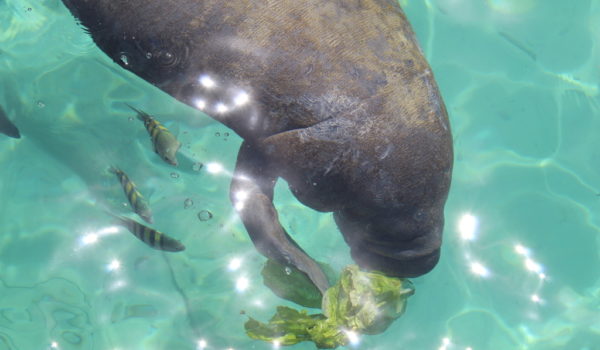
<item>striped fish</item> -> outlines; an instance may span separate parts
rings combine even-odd
[[[153,223],[152,212],[147,201],[138,190],[134,182],[130,180],[126,173],[116,167],[112,166],[109,169],[110,172],[116,175],[120,182],[122,186],[124,192],[134,212],[137,214],[147,222],[149,223]]]
[[[172,165],[178,166],[176,154],[182,144],[177,139],[170,131],[148,114],[127,104],[127,106],[137,113],[138,119],[144,122],[144,125],[150,135],[154,150],[164,161]]]
[[[185,246],[180,241],[170,237],[167,235],[137,222],[137,221],[121,216],[117,216],[123,226],[124,226],[135,236],[143,242],[154,249],[172,252],[177,252],[185,250]]]

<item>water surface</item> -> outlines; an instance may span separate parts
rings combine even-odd
[[[93,44],[58,0],[0,0],[0,103],[24,135],[20,140],[0,138],[0,349],[272,349],[273,345],[249,340],[242,330],[248,314],[266,321],[277,305],[286,304],[261,284],[260,269],[265,259],[256,252],[228,201],[228,189],[240,138],[202,113],[180,103],[112,63]],[[600,350],[599,276],[600,150],[598,102],[600,47],[600,0],[559,1],[555,0],[402,0],[403,5],[435,73],[450,114],[455,143],[455,169],[447,211],[442,260],[433,272],[414,280],[416,294],[410,299],[406,314],[382,335],[361,337],[354,349],[522,350]],[[319,214],[299,204],[281,182],[277,187],[275,201],[285,227],[309,253],[339,269],[352,261],[330,214]],[[140,243],[102,211],[103,206],[129,211],[114,176],[106,173],[107,164],[115,164],[126,170],[148,196],[155,213],[155,227],[183,241],[188,249],[182,254],[162,254]],[[186,159],[178,169],[165,164],[151,151],[147,133],[123,103],[127,102],[154,114],[178,133]],[[200,221],[197,214],[205,209],[214,215],[210,220]],[[299,344],[292,349],[314,349],[313,344]]]

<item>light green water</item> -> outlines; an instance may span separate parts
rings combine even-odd
[[[58,0],[0,0],[0,103],[24,135],[19,141],[0,135],[0,349],[83,349],[106,350],[168,349],[273,349],[273,345],[249,340],[242,330],[248,314],[265,321],[278,305],[286,304],[261,284],[260,272],[264,259],[254,249],[228,200],[229,183],[240,139],[228,129],[125,72],[101,54]],[[417,293],[409,299],[407,313],[380,336],[363,336],[353,349],[480,350],[528,349],[600,350],[600,261],[599,257],[600,173],[600,125],[598,85],[600,77],[600,0],[555,1],[547,0],[402,0],[403,5],[435,73],[450,114],[455,143],[455,171],[449,200],[442,259],[434,271],[414,281]],[[166,255],[147,247],[123,229],[113,230],[112,220],[99,207],[124,205],[124,197],[113,176],[106,175],[107,164],[116,164],[128,172],[150,199],[155,215],[155,227],[181,240],[188,247],[184,253]],[[317,213],[297,203],[280,182],[275,199],[283,224],[309,253],[339,270],[350,262],[348,250],[329,215]],[[151,151],[147,133],[124,105],[124,101],[152,113],[178,132],[187,159],[176,169],[165,164]],[[200,222],[197,212],[208,209],[215,217]],[[211,173],[207,164],[221,164],[223,172]],[[193,160],[206,164],[199,172],[192,169]],[[292,349],[314,349],[307,342]],[[184,209],[188,197],[195,204]]]

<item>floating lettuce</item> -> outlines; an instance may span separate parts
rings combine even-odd
[[[279,306],[276,313],[268,323],[263,323],[251,318],[245,324],[246,333],[252,338],[277,343],[281,345],[292,345],[302,341],[313,341],[318,348],[336,348],[349,342],[349,332],[369,334],[376,334],[384,332],[394,320],[398,318],[404,313],[406,305],[406,299],[415,292],[411,282],[405,279],[393,278],[377,272],[364,272],[354,265],[350,265],[343,270],[339,281],[327,291],[322,300],[322,309],[324,314],[316,314],[310,315],[305,311],[298,311],[288,307]]]
[[[278,296],[282,298],[303,306],[313,308],[317,308],[321,307],[322,301],[322,296],[319,290],[310,280],[306,274],[292,266],[287,267],[273,260],[268,259],[262,271],[263,282],[268,287]],[[323,263],[318,263],[328,278],[329,282],[332,283],[335,281],[335,273],[331,267]]]

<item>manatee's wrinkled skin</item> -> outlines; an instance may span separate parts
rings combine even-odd
[[[450,184],[453,157],[451,135],[446,111],[430,68],[422,55],[410,25],[395,0],[62,0],[89,31],[97,45],[117,63],[181,101],[201,109],[239,134],[243,139],[231,188],[231,198],[259,252],[281,262],[294,265],[306,273],[322,292],[328,287],[327,279],[314,261],[295,244],[280,225],[272,200],[274,183],[278,177],[284,178],[297,198],[306,205],[318,211],[333,212],[336,223],[350,247],[353,259],[363,268],[379,270],[393,276],[414,277],[430,271],[438,262],[443,228],[443,210]]]

